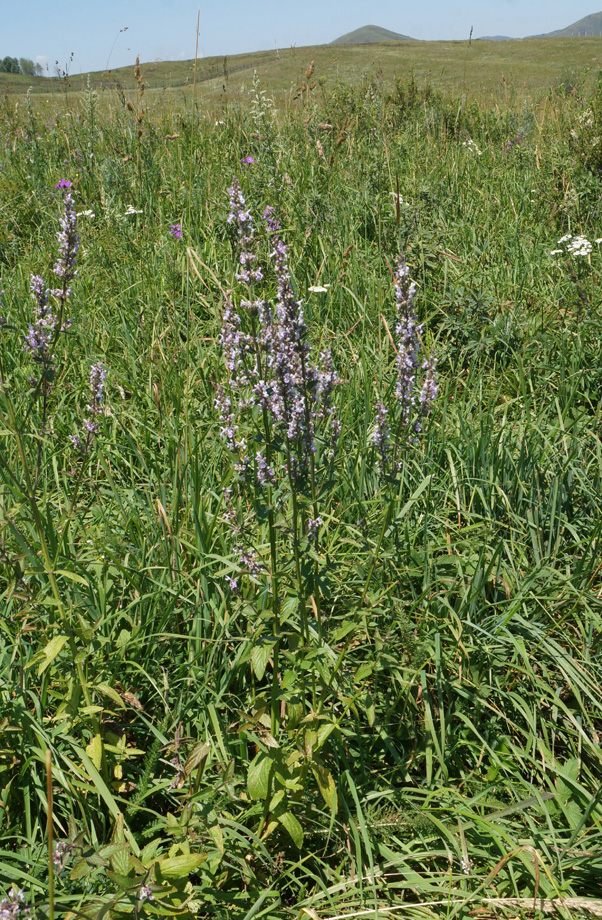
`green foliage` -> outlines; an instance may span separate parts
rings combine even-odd
[[[107,108],[91,83],[83,98],[69,96],[41,116],[36,105],[4,108],[0,130],[0,608],[0,853],[2,896],[15,884],[38,913],[54,915],[236,917],[331,916],[394,906],[432,916],[468,915],[492,898],[516,912],[535,898],[601,899],[601,446],[600,191],[597,170],[588,164],[580,114],[599,101],[556,94],[530,106],[479,107],[408,80],[391,89],[370,76],[356,86],[309,90],[285,111],[249,83],[246,112],[226,103],[218,112],[183,114],[146,97],[144,114],[117,93]],[[330,468],[319,438],[315,486],[284,484],[275,499],[256,488],[240,489],[237,520],[265,568],[257,578],[241,565],[223,490],[234,484],[233,458],[221,438],[216,390],[228,382],[219,339],[225,298],[239,270],[226,193],[235,173],[257,222],[266,205],[275,207],[289,249],[293,288],[303,305],[311,355],[330,349],[340,381],[333,396],[342,428],[339,453]],[[393,266],[402,250],[416,282],[423,352],[437,352],[441,391],[419,440],[400,449],[396,468],[383,476],[373,439],[376,399],[393,406],[396,372]],[[64,175],[74,182],[81,246],[68,310],[73,323],[57,341],[53,372],[42,394],[27,381],[40,369],[22,348],[32,317],[30,274],[51,277],[61,207],[54,187]],[[84,456],[70,446],[89,404],[89,365],[102,361],[109,371],[99,433]],[[242,406],[239,421],[251,445],[283,455],[283,435],[263,430],[256,410]],[[550,255],[567,233],[591,241],[591,253]],[[49,816],[62,854],[52,879],[47,852]],[[318,542],[309,541],[306,518],[316,505],[322,518]],[[277,281],[268,271],[261,296],[273,303]],[[51,751],[51,809],[45,752]],[[241,581],[234,596],[225,576]]]

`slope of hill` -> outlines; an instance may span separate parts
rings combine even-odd
[[[602,37],[602,12],[598,12],[587,16],[577,21],[563,29],[550,32],[535,37],[545,37],[549,38],[556,37]]]
[[[334,40],[331,44],[335,45],[348,44],[367,44],[380,42],[403,41],[414,40],[409,36],[391,31],[375,25],[368,25],[345,34]]]

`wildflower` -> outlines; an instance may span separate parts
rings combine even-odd
[[[90,373],[90,389],[91,399],[86,408],[87,415],[84,419],[83,428],[85,435],[84,442],[77,434],[69,437],[75,449],[87,454],[94,436],[99,432],[98,418],[103,412],[104,391],[107,371],[100,362],[91,366]]]
[[[67,859],[75,847],[71,844],[63,841],[57,841],[53,854],[53,861],[56,873],[61,873]]]
[[[80,238],[76,231],[77,218],[74,205],[74,201],[70,191],[71,183],[67,180],[63,180],[55,187],[63,189],[64,214],[60,221],[61,229],[57,235],[59,243],[59,257],[53,269],[54,274],[61,278],[63,283],[62,291],[58,292],[59,299],[65,300],[71,292],[69,284],[77,274],[75,267],[77,253],[79,248]]]
[[[225,575],[224,577],[232,594],[238,593],[238,580],[234,577],[228,576],[230,575]]]
[[[124,215],[125,216],[136,215],[141,214],[144,212],[141,210],[135,209],[132,205],[128,205]]]
[[[309,535],[311,539],[316,540],[317,538],[319,529],[322,525],[322,520],[320,516],[313,519],[311,517],[308,521],[308,529]]]
[[[183,238],[183,232],[180,223],[175,223],[170,225],[169,232],[174,238],[179,240]]]
[[[436,372],[436,359],[434,350],[432,350],[428,359],[425,360],[422,365],[422,370],[425,371],[425,375],[419,397],[419,404],[422,415],[427,415],[430,410],[431,404],[436,398],[438,394],[438,386]]]
[[[376,405],[376,420],[375,427],[370,439],[377,449],[379,456],[381,469],[386,470],[388,463],[390,448],[390,428],[387,417],[388,411],[382,402],[378,401]]]
[[[138,898],[139,902],[143,902],[143,901],[148,899],[150,901],[154,900],[154,896],[152,890],[150,886],[146,885],[142,885],[139,891]]]
[[[467,137],[462,143],[462,147],[463,146],[480,156],[482,153],[477,144],[471,138]]]
[[[316,285],[308,287],[308,292],[313,293],[323,293],[327,292],[330,285]]]
[[[263,219],[266,223],[268,231],[273,232],[277,232],[281,230],[281,221],[273,216],[276,210],[274,206],[267,205],[262,215]]]
[[[570,255],[576,257],[586,257],[591,253],[593,248],[592,244],[588,239],[581,235],[573,236],[569,233],[562,237],[558,242],[559,245],[566,246],[566,249],[556,249],[551,252],[552,255],[564,253],[565,252]]]
[[[90,209],[82,211],[76,212],[76,216],[81,217],[81,216],[86,217],[92,219],[95,217],[95,213]]]
[[[56,183],[54,187],[56,190],[63,189],[69,189],[72,187],[72,183],[68,180],[66,179],[62,179],[57,183]]]
[[[241,162],[243,166],[243,167],[251,165],[253,165],[254,161],[253,157],[249,155],[242,159]]]
[[[18,890],[13,888],[8,896],[0,901],[0,920],[24,920],[31,916],[30,909],[26,903],[23,890]]]
[[[575,236],[567,245],[567,251],[575,256],[587,256],[592,250],[592,245],[584,236]]]
[[[58,318],[53,312],[49,302],[50,290],[45,288],[43,277],[31,275],[30,290],[35,304],[34,309],[35,323],[29,325],[29,330],[25,338],[24,349],[48,366],[52,363],[51,350]]]
[[[230,211],[227,219],[227,223],[236,223],[240,248],[239,260],[242,270],[235,276],[239,282],[250,284],[254,281],[260,282],[264,276],[261,268],[254,269],[251,267],[257,258],[253,251],[254,241],[254,229],[251,215],[246,207],[246,203],[238,179],[235,177],[229,190],[230,202]]]

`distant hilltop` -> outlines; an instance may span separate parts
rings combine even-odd
[[[346,44],[362,44],[403,41],[415,41],[409,36],[394,32],[375,25],[367,25],[345,34],[334,40],[331,44],[335,45]]]
[[[531,36],[532,37],[602,37],[602,12],[598,12],[587,16],[579,20],[563,29],[550,32],[543,35]]]
[[[388,42],[417,41],[410,36],[402,34],[374,25],[367,25],[343,35],[331,42],[332,45],[363,44]],[[577,37],[602,37],[602,11],[591,14],[560,30],[529,36],[530,38]],[[509,36],[503,35],[495,36],[481,36],[476,40],[487,41],[509,41],[516,40]]]

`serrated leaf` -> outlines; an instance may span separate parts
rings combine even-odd
[[[274,646],[273,642],[260,637],[256,640],[250,653],[250,659],[252,668],[258,680],[263,678],[269,660],[272,655]]]
[[[40,676],[52,663],[59,654],[64,646],[68,641],[67,635],[57,635],[50,642],[27,663],[26,668],[30,668],[37,664],[38,666],[38,676]]]
[[[78,880],[83,878],[90,874],[93,870],[93,866],[90,865],[86,859],[79,860],[72,868],[70,875],[71,880]]]
[[[247,790],[251,799],[256,800],[266,800],[268,793],[270,772],[272,767],[272,760],[264,754],[259,752],[249,766],[247,778]]]
[[[86,753],[92,762],[96,769],[100,771],[102,763],[103,749],[103,742],[100,734],[96,734],[86,747]]]
[[[323,798],[328,808],[336,810],[336,787],[334,779],[327,767],[315,761],[313,762],[311,768]]]
[[[287,831],[297,848],[301,849],[303,842],[303,830],[301,825],[297,818],[290,812],[286,812],[279,816],[278,820]]]
[[[115,849],[110,858],[112,869],[121,876],[127,876],[130,869],[130,857],[129,846],[126,844],[115,845]]]
[[[125,705],[118,692],[105,683],[98,683],[93,689],[102,694],[108,697],[116,703],[120,708],[125,709]]]
[[[199,766],[205,761],[211,749],[211,742],[199,742],[194,746],[187,759],[184,766],[184,771],[187,777]]]
[[[106,874],[118,887],[124,891],[129,891],[135,889],[140,883],[135,879],[107,869]]]
[[[223,834],[220,826],[217,824],[209,828],[209,834],[219,852],[223,855],[225,851]]]
[[[207,858],[206,854],[184,854],[184,855],[162,859],[155,863],[158,870],[163,878],[172,879],[177,879],[184,878],[188,876],[199,868]]]

